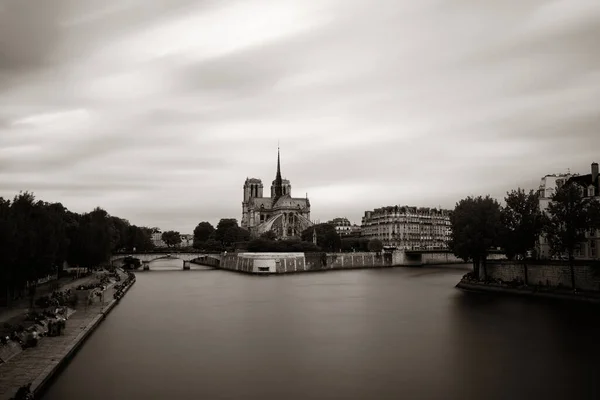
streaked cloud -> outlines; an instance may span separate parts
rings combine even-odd
[[[31,5],[20,0],[0,0],[0,196],[12,197],[18,190],[34,190],[37,196],[82,211],[101,206],[136,223],[189,232],[199,221],[241,216],[242,183],[247,176],[262,178],[267,189],[274,175],[277,142],[281,142],[283,174],[292,181],[294,195],[310,195],[313,218],[321,221],[343,215],[358,223],[364,210],[394,204],[452,207],[463,196],[489,193],[498,197],[516,186],[535,187],[543,174],[570,170],[586,173],[599,156],[600,52],[596,51],[600,28],[600,2],[590,0],[451,1],[447,0],[326,0],[315,2],[296,0],[159,0],[151,2],[140,0],[58,0]]]

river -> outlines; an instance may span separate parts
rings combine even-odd
[[[487,295],[466,294],[454,288],[467,267],[439,267],[338,271],[277,276],[252,276],[195,266],[191,271],[183,271],[179,260],[152,262],[150,271],[137,273],[137,282],[45,393],[44,400],[107,399],[194,399],[208,400],[231,399],[526,399],[597,399],[600,392],[600,328],[597,323],[598,309],[590,306]]]

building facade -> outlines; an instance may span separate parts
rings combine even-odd
[[[600,181],[598,163],[595,162],[591,164],[591,173],[572,177],[566,183],[578,185],[584,197],[590,198],[600,202]],[[582,259],[592,259],[596,260],[600,259],[600,230],[590,229],[586,233],[586,239],[575,248],[575,257]]]
[[[567,183],[571,184],[575,184],[579,186],[584,197],[593,198],[600,201],[600,179],[598,169],[598,163],[593,162],[591,166],[590,174],[581,175],[577,174],[572,174],[548,175],[542,178],[539,189],[540,210],[545,213],[551,201],[551,196],[563,185]],[[600,231],[591,229],[586,234],[586,240],[578,245],[575,249],[574,257],[578,259],[600,259]],[[544,259],[551,258],[552,255],[546,238],[542,235],[539,239],[537,250],[540,258]]]
[[[355,224],[352,224],[347,218],[343,217],[337,217],[327,222],[327,223],[333,226],[340,237],[353,237],[360,236],[361,231],[361,227]]]
[[[191,234],[182,234],[180,235],[181,241],[179,247],[189,247],[193,246],[193,235]]]
[[[575,174],[566,173],[568,174],[553,174],[542,177],[540,183],[538,191],[539,207],[540,211],[547,213],[547,209],[552,197],[560,187],[564,185],[571,177],[578,176]],[[551,256],[550,248],[545,237],[543,235],[538,239],[537,252],[540,258],[545,259]]]
[[[310,219],[310,203],[308,198],[293,198],[291,194],[292,187],[290,181],[281,177],[280,154],[278,148],[276,176],[272,183],[270,197],[263,197],[263,185],[261,180],[256,178],[247,178],[243,187],[243,194],[241,227],[248,230],[253,238],[270,231],[274,232],[277,239],[286,239],[299,238],[303,230],[313,225]]]
[[[165,243],[162,239],[162,232],[158,231],[154,231],[152,234],[151,238],[153,245],[157,248],[167,247]]]
[[[449,214],[451,210],[412,207],[406,206],[389,206],[370,211],[366,211],[362,219],[362,237],[381,240],[384,245],[404,250],[423,250],[446,249],[451,234]]]

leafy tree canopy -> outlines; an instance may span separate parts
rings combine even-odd
[[[225,243],[226,236],[226,232],[232,228],[239,228],[238,224],[237,219],[230,218],[220,219],[215,232],[215,240],[216,240],[222,243]],[[229,233],[227,239],[230,240],[232,239],[232,233]]]
[[[60,271],[65,261],[74,266],[94,267],[107,261],[112,252],[125,250],[130,251],[137,246],[139,251],[152,248],[149,230],[132,225],[127,221],[110,215],[103,209],[97,208],[88,213],[80,214],[70,212],[62,204],[37,201],[32,193],[25,192],[17,194],[12,201],[0,198],[0,285],[0,297],[5,296],[9,299],[21,292],[27,283]]]
[[[596,199],[589,197],[584,197],[582,188],[576,184],[565,184],[558,189],[552,197],[552,202],[548,205],[547,214],[543,230],[550,246],[552,253],[556,255],[566,253],[571,261],[573,260],[575,249],[585,238],[585,233],[591,230],[600,228],[600,203]]]
[[[469,197],[458,202],[454,210],[450,215],[451,229],[451,238],[449,244],[450,248],[456,256],[466,261],[473,260],[475,271],[475,275],[479,277],[479,264],[481,261],[485,262],[486,257],[491,247],[498,245],[501,228],[501,215],[499,202],[489,196],[484,197],[479,196],[477,197]]]
[[[532,190],[528,193],[519,188],[508,193],[505,198],[506,206],[501,209],[501,222],[502,226],[500,238],[500,244],[509,259],[511,259],[518,255],[525,257],[528,251],[534,248],[542,229],[544,219],[539,207],[539,198],[536,192]]]
[[[204,243],[214,234],[215,228],[208,222],[204,221],[199,223],[194,230],[193,233],[194,248],[201,248]]]
[[[174,247],[178,245],[182,242],[181,238],[180,233],[176,231],[170,230],[171,231],[166,231],[162,233],[161,238],[168,247]]]
[[[272,240],[261,238],[251,240],[246,247],[249,252],[311,252],[322,251],[319,247],[309,242],[297,240]]]
[[[383,243],[378,239],[370,239],[368,243],[368,247],[369,251],[374,252],[381,252],[383,249]]]
[[[317,239],[317,245],[324,251],[336,252],[340,250],[341,246],[341,239],[334,226],[327,223],[321,223],[305,229],[301,234],[302,241],[313,242],[313,232],[316,231]]]

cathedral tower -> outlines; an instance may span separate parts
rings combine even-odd
[[[287,195],[291,196],[291,185],[290,181],[286,179],[282,179],[281,175],[280,164],[280,152],[278,146],[277,170],[276,175],[276,179],[272,181],[271,190],[271,198],[273,199],[273,203],[277,201],[278,198],[282,196]]]
[[[277,168],[276,177],[273,183],[272,189],[272,193],[273,203],[275,203],[283,194],[283,181],[281,176],[280,163],[280,151],[278,146],[277,163]]]

